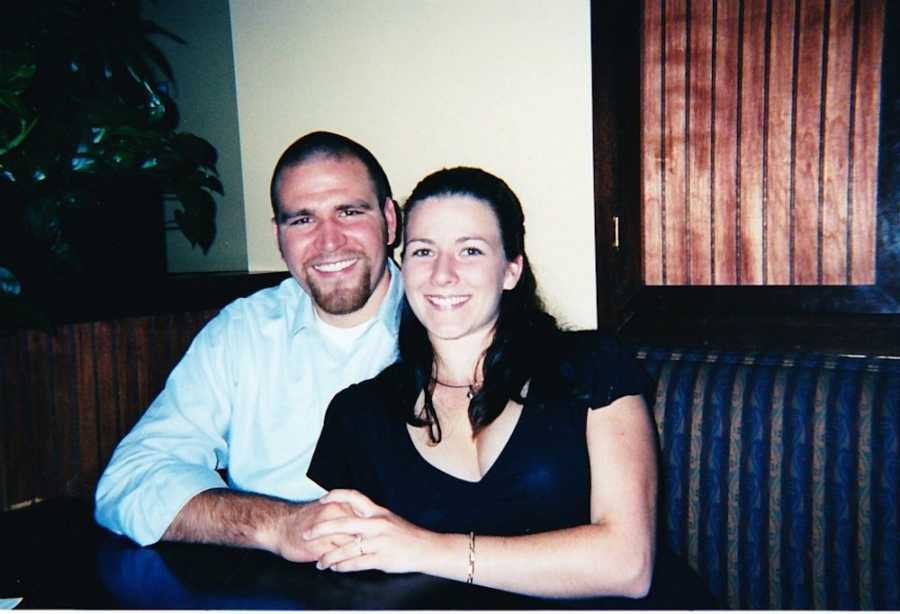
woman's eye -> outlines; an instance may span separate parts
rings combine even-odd
[[[481,250],[475,247],[466,247],[463,251],[463,255],[468,256],[475,256],[483,254]]]
[[[431,255],[431,250],[426,248],[419,248],[412,251],[411,255],[415,257],[426,257]]]

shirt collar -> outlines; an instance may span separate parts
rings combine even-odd
[[[401,305],[404,291],[400,269],[392,259],[388,258],[387,265],[390,275],[390,285],[383,299],[375,318],[385,329],[388,333],[395,337],[399,335]],[[312,299],[295,280],[290,279],[300,296],[294,318],[290,328],[291,334],[296,334],[308,327],[314,327],[316,318]]]

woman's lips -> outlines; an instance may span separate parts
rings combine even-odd
[[[426,295],[425,297],[428,302],[439,310],[446,311],[457,309],[471,298],[471,295],[453,295],[449,296],[433,295]]]

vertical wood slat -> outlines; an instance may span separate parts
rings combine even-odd
[[[56,462],[52,428],[54,422],[53,407],[50,401],[50,392],[47,386],[34,384],[46,381],[49,374],[49,364],[41,358],[46,352],[46,338],[43,334],[32,332],[25,336],[25,353],[29,380],[32,384],[29,391],[31,405],[37,407],[48,407],[49,411],[33,413],[30,417],[32,432],[31,446],[36,450],[38,460],[34,468],[34,478],[36,485],[35,497],[45,499],[55,488],[54,477]]]
[[[91,326],[94,340],[95,356],[94,367],[96,383],[97,433],[97,459],[98,473],[111,455],[114,447],[118,443],[119,435],[116,428],[118,409],[116,405],[116,393],[118,374],[114,369],[114,355],[121,341],[115,337],[114,322],[100,321]]]
[[[792,170],[793,148],[793,116],[795,108],[793,93],[794,70],[795,14],[796,3],[792,2],[780,2],[777,7],[781,15],[771,18],[769,53],[769,63],[770,67],[767,92],[766,158],[771,161],[766,168],[766,280],[769,285],[786,285],[791,283],[791,234],[792,230],[791,209],[793,174]]]
[[[765,36],[767,17],[766,0],[743,0],[743,15],[740,86],[739,175],[740,179],[739,204],[739,282],[743,285],[759,285],[763,283],[763,180],[764,153],[763,148],[765,97]]]
[[[663,96],[662,85],[662,69],[664,62],[661,57],[662,47],[660,39],[663,29],[661,0],[644,0],[645,35],[642,50],[641,74],[642,120],[641,132],[642,142],[641,179],[643,266],[644,283],[655,285],[664,283],[662,259],[663,255],[662,226],[662,165],[663,161],[661,128]]]
[[[131,414],[137,415],[143,408],[139,407],[138,399],[135,393],[135,373],[130,367],[133,362],[134,353],[132,333],[134,318],[115,321],[117,345],[113,359],[114,363],[113,368],[117,375],[118,384],[115,391],[115,402],[116,410],[114,418],[116,433],[126,433],[133,424]]]
[[[690,28],[689,53],[690,63],[687,143],[688,151],[687,159],[689,183],[688,188],[689,218],[688,222],[689,254],[688,266],[690,283],[706,285],[712,283],[712,224],[711,179],[709,174],[701,171],[711,167],[712,103],[712,7],[711,3],[694,1],[690,5]],[[701,172],[695,173],[698,168]]]
[[[714,285],[729,285],[737,283],[737,226],[736,221],[737,201],[737,143],[736,134],[738,101],[735,85],[738,79],[739,33],[738,22],[740,11],[739,0],[723,0],[716,3],[714,78],[713,164],[711,169],[713,188],[713,202],[714,242],[713,246],[714,268]]]
[[[793,253],[794,283],[800,285],[814,285],[819,283],[819,250],[820,148],[820,126],[822,103],[823,30],[824,0],[800,0],[799,17],[796,128],[796,157]]]
[[[642,82],[642,195],[645,283],[649,285],[846,284],[875,283],[875,212],[877,165],[880,57],[884,25],[884,0],[801,0],[781,2],[767,0],[645,0]]]
[[[82,484],[86,487],[90,480],[90,476],[98,475],[100,469],[99,464],[98,412],[97,401],[95,353],[93,331],[90,323],[74,324],[75,355],[74,366],[75,379],[74,386],[75,403],[74,412],[76,417],[79,446],[79,465]]]
[[[877,189],[878,127],[876,119],[879,115],[881,92],[881,63],[886,5],[880,1],[859,1],[859,34],[856,38],[858,46],[856,68],[854,123],[855,130],[852,139],[851,207],[852,211],[851,238],[851,282],[855,284],[875,284],[875,234]]]
[[[664,271],[667,280],[674,284],[687,284],[687,249],[686,240],[687,196],[686,139],[685,128],[687,104],[686,98],[687,88],[686,78],[687,56],[687,27],[686,0],[665,0],[665,52],[663,128],[664,134],[662,151],[665,161],[663,201]]]
[[[145,318],[139,321],[135,320],[133,329],[134,343],[133,369],[129,371],[134,377],[134,392],[136,400],[140,409],[132,411],[142,412],[145,407],[140,405],[143,400],[151,396],[153,388],[153,383],[149,369],[151,352],[150,329]],[[134,416],[136,421],[138,416]]]
[[[80,491],[79,455],[80,451],[78,425],[76,410],[77,406],[77,399],[72,393],[75,376],[74,367],[75,347],[73,326],[59,328],[56,335],[49,335],[50,341],[49,358],[53,363],[52,385],[53,393],[53,406],[58,432],[61,485],[64,493],[72,495]]]
[[[848,204],[848,157],[850,138],[851,84],[854,5],[849,2],[831,2],[829,6],[829,20],[827,26],[827,45],[825,91],[826,104],[824,108],[825,119],[823,129],[823,206],[822,229],[822,283],[826,285],[845,285],[848,280]]]

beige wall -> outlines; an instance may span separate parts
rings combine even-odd
[[[192,246],[179,230],[167,231],[167,257],[169,272],[247,271],[247,244],[244,225],[244,207],[237,119],[236,97],[228,0],[145,0],[142,5],[142,15],[185,40],[187,44],[180,44],[163,37],[153,37],[168,59],[176,76],[171,92],[180,114],[179,130],[197,134],[212,143],[219,155],[217,166],[224,189],[224,196],[215,195],[217,203],[217,236],[208,253]],[[171,220],[175,204],[167,203],[166,217]]]
[[[268,183],[275,161],[287,144],[308,131],[323,129],[344,133],[368,146],[383,164],[401,201],[424,174],[442,167],[463,164],[480,166],[504,178],[524,203],[528,236],[527,247],[549,307],[568,324],[581,327],[596,326],[590,87],[590,20],[587,0],[230,0],[242,161],[249,270],[284,269],[271,236]]]

